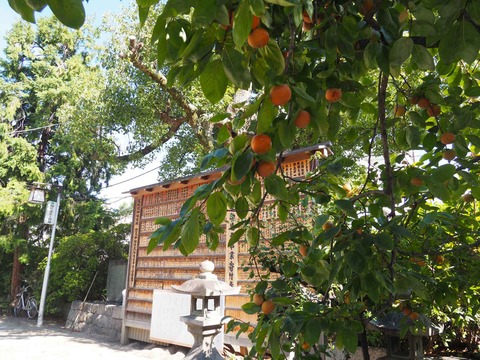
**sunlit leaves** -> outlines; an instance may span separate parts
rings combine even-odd
[[[221,225],[225,218],[227,211],[227,203],[225,195],[221,192],[215,192],[208,197],[207,204],[207,213],[211,222],[218,226]]]
[[[222,63],[220,59],[216,59],[207,64],[204,70],[200,76],[200,83],[204,94],[209,101],[213,103],[216,103],[222,99],[226,90],[228,84],[228,80],[225,74],[224,69]]]

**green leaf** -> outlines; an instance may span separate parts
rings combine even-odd
[[[239,229],[233,233],[229,240],[228,245],[228,247],[230,247],[237,243],[244,234],[246,230],[245,228],[241,228]]]
[[[31,9],[35,11],[40,12],[46,7],[46,0],[25,0],[25,2]]]
[[[270,336],[269,341],[269,347],[272,358],[274,360],[280,359],[281,348],[280,339],[280,333],[277,324],[281,324],[277,321],[274,325],[273,331]]]
[[[139,7],[138,12],[140,25],[143,27],[144,26],[149,14],[150,7]]]
[[[306,91],[299,87],[295,86],[291,86],[291,88],[296,97],[304,100],[311,105],[315,105],[316,104],[316,100],[306,92]]]
[[[247,1],[242,1],[239,5],[235,12],[235,14],[232,31],[234,42],[237,47],[241,47],[247,39],[251,31],[252,23],[252,16],[249,5]]]
[[[341,209],[344,213],[352,217],[356,218],[357,216],[357,214],[354,207],[352,202],[349,200],[336,200],[335,203],[335,205]]]
[[[436,169],[432,170],[431,175],[431,180],[437,182],[442,182],[449,180],[454,176],[456,172],[456,168],[454,165],[450,164],[446,164],[441,166]]]
[[[421,45],[415,44],[413,47],[412,55],[412,59],[413,61],[417,66],[420,70],[424,70],[433,71],[435,68],[433,57],[429,51],[428,50],[428,49]]]
[[[394,242],[392,237],[389,234],[385,233],[379,233],[379,234],[373,237],[374,244],[380,248],[386,250],[393,250],[394,246]]]
[[[85,20],[85,12],[82,0],[46,0],[47,4],[50,8],[54,15],[65,25],[71,28],[78,29],[84,24]]]
[[[411,289],[414,292],[421,298],[425,300],[429,300],[430,298],[428,291],[424,283],[423,283],[416,277],[412,275],[409,275],[408,278],[409,285]]]
[[[298,1],[292,0],[265,0],[265,2],[278,5],[285,7],[297,6],[299,5]]]
[[[253,226],[250,226],[246,231],[246,239],[249,245],[253,247],[258,245],[259,244],[260,234],[258,228]]]
[[[207,213],[209,218],[212,223],[218,226],[221,225],[225,218],[227,213],[227,201],[225,196],[222,192],[218,191],[210,195],[207,200]]]
[[[225,125],[223,125],[220,129],[217,135],[217,142],[220,144],[222,144],[226,142],[230,137],[230,133],[227,126]]]
[[[192,16],[192,23],[197,27],[206,27],[210,24],[215,20],[219,19],[224,19],[225,9],[224,5],[220,5],[216,0],[202,0],[191,4],[194,10]]]
[[[140,7],[149,7],[155,5],[160,1],[158,0],[136,0],[137,5]]]
[[[471,134],[472,135],[466,135],[466,137],[474,146],[479,147],[480,147],[480,137],[479,137],[475,135]]]
[[[153,44],[161,38],[166,36],[166,19],[161,16],[159,16],[156,21],[151,37],[151,44]]]
[[[249,209],[249,205],[248,202],[245,197],[239,197],[235,203],[235,210],[237,215],[240,219],[244,219],[248,214]]]
[[[188,254],[192,253],[197,247],[199,243],[200,234],[199,217],[199,211],[196,207],[191,213],[187,220],[184,224],[181,231],[181,243]]]
[[[313,318],[307,321],[305,328],[305,341],[306,341],[310,344],[314,344],[318,342],[320,338],[321,333],[323,329],[324,323],[321,319],[317,318]]]
[[[348,252],[346,256],[349,267],[354,271],[359,274],[360,274],[366,270],[367,266],[367,260],[364,255],[357,251],[350,251],[352,252]]]
[[[250,85],[251,79],[250,73],[248,71],[247,66],[247,62],[243,54],[236,50],[229,47],[225,47],[222,53],[222,61],[224,68],[225,73],[230,81],[237,87],[244,89],[248,89]]]
[[[242,310],[247,314],[254,315],[252,314],[257,314],[260,310],[260,306],[256,305],[252,302],[248,302],[250,303],[246,303],[241,306]]]
[[[229,151],[232,155],[236,155],[239,152],[243,152],[249,140],[247,134],[241,134],[239,135],[234,137],[229,145]]]
[[[480,86],[472,86],[465,90],[465,95],[471,97],[480,97]]]
[[[180,217],[182,217],[189,211],[194,207],[198,199],[198,196],[193,195],[185,201],[180,210]]]
[[[406,139],[408,143],[411,148],[416,148],[419,146],[421,139],[421,135],[418,129],[414,126],[408,126],[406,129]]]
[[[167,225],[173,221],[169,218],[165,217],[160,217],[155,219],[155,224],[161,225],[163,226]]]
[[[257,122],[257,134],[263,133],[269,129],[277,113],[277,108],[273,104],[270,99],[270,97],[266,97],[263,102],[258,113]]]
[[[249,0],[249,2],[250,8],[253,14],[260,17],[260,16],[264,14],[265,10],[265,6],[263,0]]]
[[[438,51],[443,62],[448,63],[456,62],[462,59],[469,64],[473,63],[477,57],[480,49],[480,35],[473,25],[466,21],[457,21],[440,40]]]
[[[243,178],[250,170],[252,163],[253,159],[253,155],[251,151],[246,151],[242,153],[239,156],[234,158],[232,166],[232,176],[234,180],[239,180]]]
[[[274,197],[274,198],[285,201],[288,201],[288,191],[286,187],[285,181],[277,175],[271,175],[265,179],[265,187],[266,191]]]
[[[414,45],[412,39],[408,37],[403,37],[395,41],[390,51],[389,57],[389,61],[390,65],[396,67],[400,67],[410,56],[412,54],[413,46]]]
[[[268,71],[273,71],[270,77],[278,76],[284,73],[285,65],[285,59],[279,46],[277,42],[272,38],[267,44],[267,45],[259,49],[258,48],[258,52],[262,58],[269,67]]]
[[[35,19],[34,10],[27,4],[25,0],[8,0],[8,2],[11,8],[16,12],[21,15],[22,19],[29,22],[34,23],[35,23]]]
[[[336,336],[335,341],[336,345],[341,349],[344,349],[351,353],[355,353],[357,349],[358,340],[357,335],[351,328],[347,327],[340,329]]]
[[[213,104],[219,102],[223,97],[227,88],[228,83],[228,79],[224,71],[223,65],[220,59],[216,59],[208,63],[204,69],[200,76],[200,84],[203,92],[206,98]]]

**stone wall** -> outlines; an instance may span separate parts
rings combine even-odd
[[[106,341],[119,342],[121,333],[122,323],[122,306],[109,304],[101,302],[87,303],[89,302],[74,301],[71,306],[66,324],[66,328],[78,332],[83,332],[87,334]]]

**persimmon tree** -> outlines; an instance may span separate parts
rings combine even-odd
[[[205,97],[213,103],[220,101],[228,87],[251,91],[250,100],[238,105],[236,114],[220,113],[210,119],[218,126],[215,151],[205,157],[201,167],[228,166],[221,179],[200,188],[183,206],[179,219],[159,219],[160,228],[153,234],[149,248],[174,246],[187,256],[196,249],[201,233],[214,248],[228,211],[233,210],[239,218],[229,245],[246,237],[252,248],[252,256],[267,270],[281,274],[273,280],[265,273],[245,311],[259,312],[258,323],[251,336],[255,344],[250,355],[262,355],[268,350],[274,359],[284,358],[287,352],[294,352],[297,358],[315,358],[326,349],[317,343],[321,333],[334,337],[337,346],[354,352],[359,337],[367,359],[365,326],[368,321],[391,311],[405,314],[401,322],[402,334],[428,326],[424,315],[478,327],[479,259],[478,168],[480,140],[479,99],[480,0],[433,1],[326,1],[288,0],[192,1],[170,0],[162,7],[151,36],[151,44],[157,48],[157,68],[167,69],[169,81],[187,87],[198,79]],[[319,166],[303,180],[291,179],[282,174],[278,154],[293,148],[300,140],[303,144],[332,141],[335,155],[319,161]],[[265,225],[258,216],[267,194],[274,197],[280,220],[292,224],[269,239],[264,236]],[[144,22],[158,0],[137,0],[140,22]],[[312,221],[299,221],[298,206],[307,204]],[[264,161],[277,164],[272,175],[262,167],[264,178],[255,174]],[[295,127],[298,114],[309,113],[307,125]],[[271,140],[251,143],[254,135]],[[354,158],[364,159],[365,166],[356,166]],[[262,298],[269,301],[262,313]]]

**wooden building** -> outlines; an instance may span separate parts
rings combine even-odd
[[[159,227],[155,223],[156,217],[166,217],[177,218],[184,201],[190,197],[199,186],[220,178],[224,170],[220,169],[192,176],[159,183],[129,190],[134,199],[133,222],[129,257],[122,337],[124,343],[131,339],[154,343],[150,336],[152,317],[153,294],[155,289],[168,289],[173,285],[181,284],[197,275],[200,262],[210,259],[215,265],[215,274],[222,280],[233,286],[242,286],[242,295],[226,298],[225,314],[238,318],[255,322],[256,317],[248,317],[239,307],[249,300],[246,290],[255,282],[244,269],[249,259],[248,247],[245,242],[240,242],[231,247],[227,246],[231,232],[227,221],[224,225],[226,230],[220,240],[220,244],[215,251],[209,250],[203,240],[194,253],[185,258],[178,250],[171,249],[164,251],[159,247],[147,254],[149,236]],[[282,170],[288,176],[294,178],[303,178],[305,174],[315,168],[316,162],[311,156],[318,151],[325,157],[330,154],[329,143],[323,143],[311,147],[299,149],[283,154],[282,161]],[[276,216],[274,211],[260,214],[264,219]],[[225,337],[226,343],[235,343],[235,336]],[[266,204],[274,200],[267,197]]]

